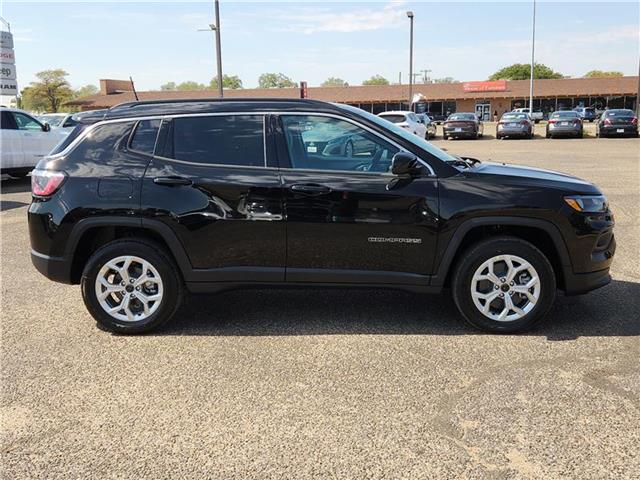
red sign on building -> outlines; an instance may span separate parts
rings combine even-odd
[[[506,80],[498,80],[496,81],[479,81],[467,82],[463,83],[463,92],[484,92],[507,91],[507,84]]]

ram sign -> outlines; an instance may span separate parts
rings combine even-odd
[[[14,49],[13,37],[10,32],[2,31],[0,34],[0,96],[14,96],[18,94],[18,90],[16,78],[15,56]]]

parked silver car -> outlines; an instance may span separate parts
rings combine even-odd
[[[534,123],[528,113],[516,112],[508,112],[503,114],[496,127],[496,138],[501,139],[508,137],[533,138],[533,125]]]
[[[546,129],[546,138],[553,138],[559,136],[572,136],[578,138],[583,138],[583,121],[578,111],[556,111],[551,114]]]

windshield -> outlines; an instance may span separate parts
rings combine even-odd
[[[475,114],[469,113],[459,113],[457,114],[453,114],[449,116],[448,120],[454,120],[452,121],[459,120],[475,120],[476,118]]]
[[[618,109],[614,110],[610,110],[605,112],[605,116],[633,116],[634,114],[631,110],[621,109]]]
[[[552,119],[561,118],[576,118],[579,116],[577,112],[567,111],[562,111],[560,112],[554,112],[551,116]]]
[[[335,105],[342,109],[363,117],[385,129],[390,131],[422,149],[439,159],[446,162],[457,161],[456,157],[436,147],[424,139],[415,135],[404,129],[382,118],[360,109],[349,105],[335,103]]]
[[[526,119],[529,117],[526,113],[505,113],[502,118],[506,120]]]
[[[56,127],[60,126],[67,114],[44,114],[46,115],[41,115],[36,118],[42,122],[46,122],[52,127]]]

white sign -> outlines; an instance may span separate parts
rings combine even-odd
[[[0,31],[0,47],[3,48],[7,48],[12,49],[14,46],[12,33],[4,31]]]
[[[2,47],[1,49],[0,47],[0,62],[5,63],[11,63],[11,64],[15,63],[15,56],[13,48],[6,48]]]
[[[0,63],[0,79],[3,79],[16,80],[16,70],[15,65],[11,64]]]
[[[0,96],[14,96],[18,94],[17,84],[15,80],[8,80],[0,79]]]

